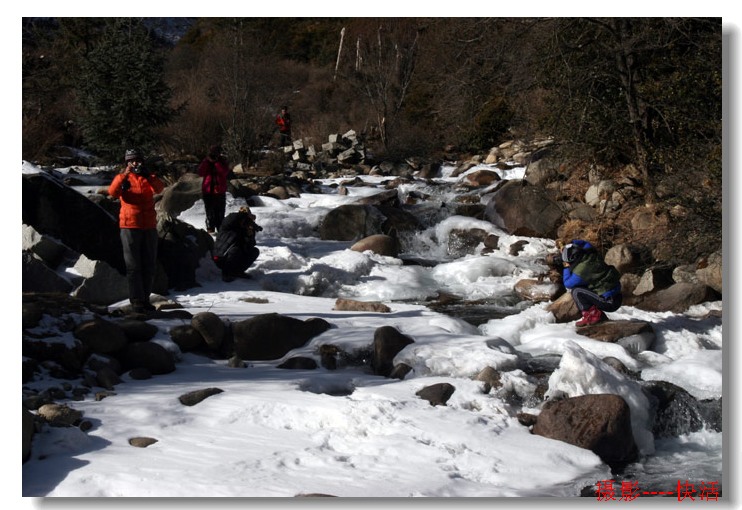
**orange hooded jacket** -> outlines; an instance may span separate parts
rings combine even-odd
[[[115,176],[108,190],[110,196],[114,198],[120,198],[121,206],[119,217],[119,228],[140,229],[152,229],[157,227],[157,216],[154,205],[154,195],[163,191],[164,185],[157,176],[151,175],[147,177],[131,173],[126,176],[122,173]],[[127,179],[131,186],[127,191],[122,190],[122,184]]]

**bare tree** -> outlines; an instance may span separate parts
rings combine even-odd
[[[354,59],[346,59],[354,64],[346,66],[345,78],[356,88],[371,107],[375,117],[374,123],[384,147],[388,150],[393,134],[394,121],[402,109],[414,75],[419,49],[420,27],[412,20],[385,19],[368,21],[365,26],[355,26],[356,54]]]

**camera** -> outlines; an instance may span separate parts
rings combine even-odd
[[[563,266],[563,262],[562,258],[561,253],[551,253],[546,256],[546,262],[548,266],[556,268],[560,268]]]

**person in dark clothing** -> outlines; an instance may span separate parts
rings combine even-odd
[[[255,217],[248,208],[242,207],[239,211],[226,216],[218,233],[212,253],[213,260],[222,273],[223,281],[229,282],[238,277],[246,277],[245,272],[257,258],[260,252],[256,245],[256,234],[263,229],[255,223]]]
[[[278,127],[280,138],[279,144],[282,146],[290,145],[292,143],[291,124],[291,118],[287,106],[283,106],[280,113],[276,117],[275,122]]]
[[[563,266],[562,279],[565,287],[571,291],[572,297],[583,317],[575,324],[579,327],[595,324],[609,319],[604,312],[612,312],[618,309],[622,303],[622,297],[619,272],[613,266],[606,264],[595,248],[587,241],[576,239],[564,246],[561,255]]]
[[[202,196],[205,208],[207,232],[212,234],[219,229],[224,218],[226,205],[227,179],[230,171],[228,162],[224,156],[222,148],[218,145],[214,145],[209,148],[207,156],[200,164],[198,168],[198,174],[203,178],[202,185]]]

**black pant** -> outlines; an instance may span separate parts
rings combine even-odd
[[[282,146],[292,145],[291,132],[280,132],[280,138],[279,143],[281,147]]]
[[[123,249],[123,253],[127,274],[130,303],[137,305],[148,303],[152,289],[156,267],[158,239],[157,229],[130,229],[124,228],[119,231]]]
[[[225,215],[226,203],[226,194],[221,194],[203,193],[202,196],[204,203],[206,218],[206,225],[207,229],[217,230],[220,228]]]
[[[245,272],[258,257],[260,253],[258,247],[253,246],[243,249],[235,248],[231,250],[224,256],[219,257],[215,262],[217,266],[222,270],[223,275],[238,275]]]
[[[616,310],[621,306],[622,300],[622,294],[618,293],[608,298],[604,298],[586,288],[578,287],[571,290],[571,294],[574,301],[580,311],[584,311],[593,306],[595,306],[602,311],[607,312],[612,312]]]

